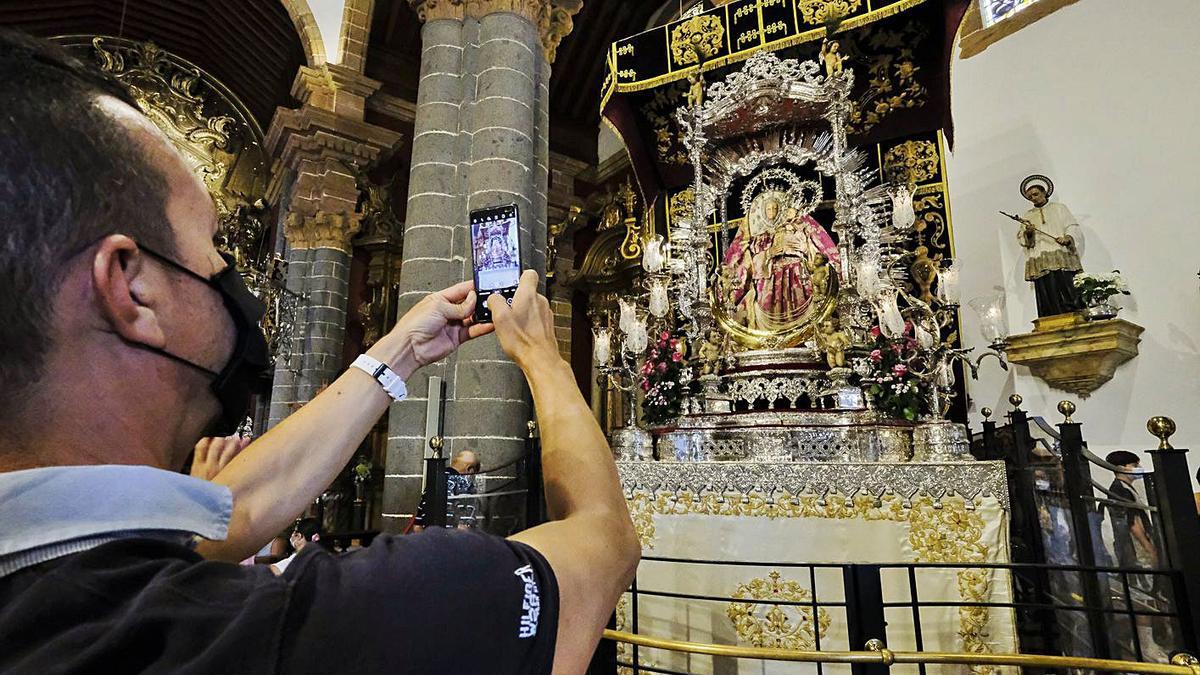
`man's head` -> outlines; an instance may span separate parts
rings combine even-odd
[[[205,369],[219,372],[232,353],[235,329],[220,295],[201,281],[172,266],[171,262],[207,279],[226,267],[212,242],[217,230],[216,211],[206,188],[162,132],[138,110],[121,85],[55,47],[9,30],[0,35],[0,233],[0,317],[0,429],[0,461],[9,466],[69,462],[87,439],[53,457],[3,457],[13,447],[38,455],[37,441],[56,405],[77,405],[75,412],[102,443],[106,434],[127,438],[121,447],[87,448],[90,461],[180,467],[192,445],[220,410],[207,374],[153,350],[167,351]],[[56,442],[73,446],[70,437]]]
[[[1135,454],[1129,451],[1123,450],[1118,450],[1110,453],[1106,456],[1105,461],[1112,465],[1126,469],[1135,469],[1140,468],[1140,458]],[[1127,480],[1133,479],[1131,475],[1118,473],[1117,478]]]
[[[318,519],[310,517],[299,519],[289,538],[289,542],[293,548],[298,552],[310,543],[319,541],[320,537],[320,524]]]
[[[1043,186],[1034,184],[1027,188],[1024,192],[1025,197],[1036,207],[1043,207],[1048,201],[1048,195],[1046,190]]]
[[[461,450],[453,456],[450,466],[458,473],[465,475],[478,473],[480,468],[480,461],[476,452],[469,450]]]

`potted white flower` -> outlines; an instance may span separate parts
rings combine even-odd
[[[1111,319],[1117,316],[1119,309],[1109,301],[1116,294],[1131,295],[1128,288],[1118,269],[1110,273],[1097,275],[1084,273],[1077,274],[1074,278],[1073,285],[1079,291],[1080,297],[1085,306],[1082,312],[1085,319],[1089,321]]]

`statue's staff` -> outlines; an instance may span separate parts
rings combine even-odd
[[[1062,242],[1056,237],[1036,227],[1028,220],[1014,214],[1010,214],[1003,211],[999,211],[1000,214],[1010,218],[1017,222],[1022,224],[1023,228],[1023,233],[1037,233],[1047,237],[1062,245]],[[1032,247],[1032,242],[1028,245]]]

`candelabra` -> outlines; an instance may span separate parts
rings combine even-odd
[[[603,313],[594,328],[593,358],[598,370],[608,385],[624,394],[625,425],[612,432],[611,442],[613,453],[623,460],[647,460],[653,457],[653,443],[650,434],[638,426],[635,408],[642,371],[651,342],[650,335],[665,324],[670,311],[669,288],[670,275],[664,270],[667,251],[661,236],[655,236],[644,245],[642,258],[643,276],[641,284],[644,293],[636,292],[617,299],[618,311],[615,326],[611,312]]]
[[[957,261],[949,261],[937,271],[938,293],[935,306],[908,292],[903,284],[895,283],[889,269],[883,280],[876,274],[867,276],[863,285],[873,290],[873,307],[876,312],[880,334],[897,344],[899,361],[905,375],[910,375],[920,382],[927,398],[928,413],[920,418],[914,433],[914,458],[920,461],[957,461],[968,459],[969,441],[965,427],[944,419],[955,383],[954,366],[957,362],[968,368],[972,378],[977,378],[979,365],[987,356],[994,356],[1003,369],[1007,369],[1001,337],[991,338],[991,345],[975,358],[971,357],[972,348],[956,348],[941,337],[946,328],[954,324],[961,301],[959,286],[960,267]],[[892,261],[893,267],[907,256],[897,256]],[[860,372],[869,371],[869,365],[863,360]]]

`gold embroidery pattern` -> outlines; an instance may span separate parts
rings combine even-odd
[[[937,176],[941,159],[935,142],[924,140],[909,140],[888,150],[883,159],[884,172],[890,182],[914,185],[929,181]]]
[[[914,201],[914,209],[917,219],[913,228],[926,239],[931,246],[936,246],[944,250],[949,247],[943,239],[947,231],[946,220],[944,214],[944,193],[940,190],[918,197]],[[928,229],[933,231],[927,233]]]
[[[626,631],[630,629],[628,618],[629,602],[629,598],[628,594],[622,594],[615,609],[615,620],[614,625],[616,630],[621,631]],[[617,658],[621,661],[629,662],[632,657],[632,650],[629,644],[622,642],[617,642]],[[618,666],[617,671],[618,675],[632,675],[632,668],[625,666]]]
[[[794,602],[810,601],[812,597],[811,592],[794,580],[782,580],[780,572],[772,570],[766,578],[756,578],[744,584],[739,584],[732,597],[750,601],[730,603],[726,613],[733,625],[740,641],[748,643],[755,647],[766,647],[799,650],[815,649],[817,630],[822,634],[826,634],[832,621],[827,611],[818,607],[815,628],[813,609],[809,607],[768,604],[760,605],[758,601],[775,600]]]
[[[928,38],[928,29],[915,21],[911,21],[899,30],[882,30],[870,27],[857,36],[847,54],[857,62],[867,61],[867,86],[859,102],[851,112],[849,130],[853,133],[862,133],[870,130],[895,111],[921,107],[928,102],[928,89],[918,81],[919,68],[914,57],[915,47]]]
[[[633,524],[640,543],[643,549],[652,549],[655,535],[655,527],[653,518],[654,506],[651,502],[651,497],[648,492],[637,491],[627,501]]]
[[[672,86],[662,87],[655,91],[653,97],[642,108],[642,113],[651,126],[654,136],[658,161],[668,164],[685,165],[689,162],[687,153],[682,143],[682,137],[678,130],[674,116],[674,112],[681,104],[688,89],[685,83],[678,83]]]
[[[961,497],[946,497],[937,501],[926,495],[915,496],[907,502],[896,494],[877,498],[861,493],[851,498],[831,493],[822,498],[814,495],[779,493],[770,496],[759,492],[707,492],[698,494],[689,490],[652,492],[636,489],[626,500],[643,549],[653,549],[655,536],[654,515],[680,515],[749,516],[772,519],[787,518],[811,518],[883,520],[909,524],[909,541],[918,562],[941,563],[961,563],[982,562],[988,560],[989,548],[981,541],[984,528],[983,519],[974,508],[978,500],[969,502]],[[960,636],[967,651],[978,654],[993,653],[992,646],[988,640],[989,609],[985,607],[960,607]],[[967,602],[986,602],[990,591],[990,573],[986,570],[961,570],[957,574],[960,597]],[[972,666],[973,675],[993,675],[1000,671],[990,666]]]
[[[861,5],[861,0],[800,0],[799,6],[805,22],[809,24],[823,24],[841,19],[853,12],[858,10]]]
[[[678,25],[672,30],[671,39],[672,58],[675,66],[697,64],[700,60],[709,58],[719,51],[724,37],[725,28],[717,17],[712,15],[698,15]]]

